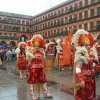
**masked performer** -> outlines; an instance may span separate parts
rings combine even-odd
[[[26,48],[26,43],[25,42],[21,42],[18,44],[18,48],[14,51],[17,53],[17,65],[18,69],[20,72],[20,79],[21,79],[25,78],[26,80],[26,69],[27,63],[25,50]]]
[[[29,77],[28,82],[30,85],[30,90],[32,97],[33,100],[37,100],[37,97],[34,93],[34,87],[38,93],[40,93],[40,89],[41,87],[44,93],[44,97],[52,97],[52,94],[49,94],[48,91],[46,80],[46,78],[44,70],[44,49],[45,43],[41,35],[34,35],[32,39],[31,38],[31,42],[33,46],[33,51],[26,53],[27,57],[28,60],[30,64],[28,70],[29,68],[28,72],[29,70]]]
[[[77,100],[92,100],[95,96],[95,81],[94,72],[94,68],[96,68],[100,70],[100,67],[99,66],[95,64],[95,60],[97,59],[97,55],[95,54],[94,49],[90,48],[93,46],[94,42],[93,36],[84,30],[83,29],[79,29],[74,35],[73,42],[77,48],[77,46],[80,46],[80,49],[79,47],[75,54],[75,58],[74,61],[75,65],[73,70],[73,74],[74,78],[73,77],[74,87],[74,95],[76,99]]]
[[[63,40],[61,39],[59,39],[55,42],[57,42],[57,47],[56,45],[57,53],[56,57],[59,67],[60,71],[64,70],[62,67],[63,54]]]

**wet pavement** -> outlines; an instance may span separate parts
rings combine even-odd
[[[29,88],[29,84],[28,86],[27,81],[26,79],[22,80],[19,79],[19,74],[16,74],[16,70],[15,72],[16,66],[16,62],[14,59],[13,62],[4,62],[4,66],[0,67],[0,100],[32,100],[30,95]],[[41,95],[39,100],[75,100],[73,96],[73,91],[72,74],[72,70],[68,69],[70,68],[65,68],[65,70],[61,72],[59,71],[57,67],[54,67],[53,71],[46,71],[46,75],[48,84],[48,88],[50,93],[53,93],[53,98],[44,98],[43,96],[43,92]],[[100,76],[99,78],[96,74],[96,95],[97,95],[95,100],[100,100]]]

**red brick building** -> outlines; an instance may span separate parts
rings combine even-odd
[[[68,33],[70,29],[72,29],[74,33],[77,29],[82,28],[86,30],[91,32],[94,36],[98,33],[100,32],[100,0],[69,0],[67,1],[62,3],[54,7],[39,14],[35,16],[28,16],[16,14],[0,12],[0,41],[3,42],[5,41],[6,42],[9,44],[13,43],[14,41],[16,44],[20,41],[24,41],[31,38],[33,34],[40,34],[46,39],[58,38],[60,37],[64,38]]]

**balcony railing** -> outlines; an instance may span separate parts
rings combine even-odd
[[[0,36],[0,39],[7,39],[16,40],[20,39],[16,36]]]

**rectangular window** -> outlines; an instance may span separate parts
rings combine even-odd
[[[85,17],[83,18],[87,19],[88,17],[88,11],[85,11]]]
[[[0,25],[0,30],[2,30],[2,25]]]
[[[51,17],[53,17],[53,13],[51,13]]]
[[[94,4],[94,0],[91,0],[91,4]]]
[[[62,8],[61,13],[64,14],[64,9],[63,10]]]
[[[82,8],[82,2],[83,1],[79,2],[79,7]]]
[[[79,13],[79,20],[82,20],[82,13]]]
[[[78,9],[77,8],[77,4],[74,4],[74,10]]]
[[[25,27],[22,27],[22,31],[25,31]]]
[[[26,21],[26,25],[29,25],[29,21]]]
[[[4,30],[7,30],[8,29],[6,25],[4,25]]]
[[[70,12],[74,9],[72,9],[72,4],[69,8],[69,12]]]
[[[94,30],[94,23],[92,21],[90,24],[90,31]]]
[[[7,33],[4,33],[4,36],[7,36]]]
[[[84,28],[87,32],[88,30],[87,24],[84,24]]]
[[[22,24],[25,24],[25,22],[26,21],[22,20]]]
[[[2,21],[2,17],[0,17],[0,23]]]
[[[100,29],[100,21],[98,21],[97,24],[97,29]]]
[[[68,11],[68,7],[66,7],[66,14]]]
[[[12,33],[9,33],[9,36],[12,36]]]
[[[54,16],[56,16],[56,12],[54,12]]]
[[[82,25],[79,25],[79,29],[82,29]]]
[[[58,10],[58,15],[60,15],[60,10]]]
[[[72,22],[72,16],[73,15],[69,16],[69,22]]]
[[[100,7],[97,8],[98,12],[98,17],[100,14]]]
[[[77,14],[74,14],[74,21],[77,21]]]
[[[12,26],[9,26],[9,30],[12,30]]]
[[[94,17],[94,9],[91,9],[91,16],[89,17]]]
[[[13,35],[16,37],[16,34]]]
[[[17,27],[17,31],[20,31],[20,27]]]
[[[88,0],[85,0],[85,6],[88,6]]]
[[[13,23],[16,23],[16,19],[15,20],[14,18]]]
[[[17,21],[19,25],[21,23],[19,19],[18,21]]]

